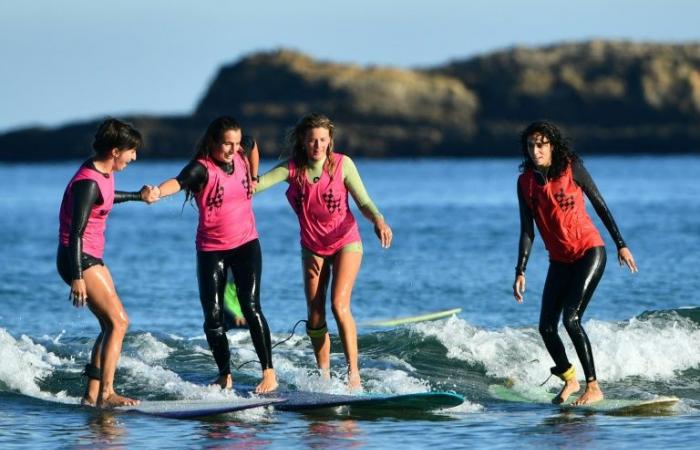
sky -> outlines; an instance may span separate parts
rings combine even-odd
[[[288,1],[180,0],[0,0],[0,133],[28,126],[54,127],[75,121],[130,114],[187,114],[193,111],[220,67],[255,52],[286,48],[302,51],[317,59],[336,62],[422,68],[518,45],[532,46],[593,39],[622,39],[661,42],[700,42],[700,3],[696,0],[590,0],[586,1],[518,0],[360,0],[342,1],[292,0]]]

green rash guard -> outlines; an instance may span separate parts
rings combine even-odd
[[[365,217],[369,219],[373,222],[383,217],[376,206],[372,201],[365,188],[358,171],[353,161],[348,156],[344,156],[342,169],[344,184],[352,196]],[[285,160],[269,171],[261,176],[255,190],[256,194],[261,192],[283,181],[289,182],[289,177],[288,160]],[[311,161],[306,171],[307,179],[312,183],[314,178],[321,176],[325,159],[321,161]]]

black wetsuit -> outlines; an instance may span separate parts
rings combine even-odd
[[[82,238],[92,210],[94,206],[102,204],[103,200],[97,182],[90,180],[78,180],[71,187],[72,198],[73,202],[69,243],[67,247],[59,243],[57,254],[57,269],[62,279],[69,285],[76,279],[82,279],[82,272],[88,268],[97,265],[104,265],[103,260],[83,252],[82,247]],[[133,192],[115,191],[114,203],[120,203],[128,201],[141,201],[140,192]],[[91,168],[98,172],[92,161],[88,160],[83,165]],[[107,178],[111,175],[101,174]]]
[[[581,324],[583,314],[603,274],[606,263],[606,254],[604,246],[589,248],[582,257],[572,263],[551,261],[544,287],[540,317],[539,330],[547,349],[556,364],[553,373],[562,374],[570,367],[563,343],[558,334],[557,329],[559,318],[563,313],[562,321],[573,343],[585,373],[586,381],[592,381],[596,379],[595,367],[589,340]],[[614,220],[594,182],[581,162],[572,165],[573,179],[586,195],[619,249],[626,246]],[[533,214],[525,201],[518,182],[518,192],[521,226],[518,261],[515,274],[524,274],[534,237]],[[537,183],[544,186],[546,179],[535,170]]]
[[[228,271],[232,272],[241,309],[248,324],[253,344],[263,370],[272,368],[271,345],[270,331],[260,305],[260,286],[262,263],[260,244],[257,238],[236,248],[222,251],[197,251],[197,270],[200,298],[204,316],[204,330],[221,376],[230,374],[230,352],[227,339],[224,312],[224,295]],[[194,193],[199,192],[208,181],[208,170],[201,164],[192,160],[176,178],[180,185]],[[226,172],[230,174],[234,171],[234,165],[215,162]]]

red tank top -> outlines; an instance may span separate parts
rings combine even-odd
[[[258,237],[252,206],[252,198],[248,194],[248,186],[249,182],[247,160],[237,151],[233,157],[234,172],[230,175],[209,159],[197,159],[208,171],[208,181],[201,191],[194,196],[199,212],[199,221],[196,238],[196,249],[202,251],[230,250],[238,247]]]
[[[604,245],[602,238],[586,211],[583,191],[574,181],[570,164],[561,176],[554,180],[550,180],[542,186],[537,183],[534,172],[530,169],[526,170],[519,178],[518,182],[525,201],[530,208],[551,260],[568,263],[578,260],[588,249]]]
[[[106,221],[114,202],[114,179],[112,175],[107,176],[84,163],[79,169],[68,184],[64,193],[59,214],[59,240],[62,246],[69,246],[69,241],[73,210],[72,184],[81,180],[91,180],[96,182],[100,192],[102,203],[92,207],[82,239],[82,252],[97,258],[102,258],[104,253]]]
[[[361,240],[357,223],[349,208],[348,201],[348,190],[344,183],[342,168],[344,155],[337,153],[333,154],[335,166],[332,179],[326,170],[322,171],[319,181],[315,183],[309,182],[305,173],[301,177],[303,181],[300,186],[297,176],[297,169],[294,161],[289,160],[289,187],[286,192],[287,199],[298,217],[301,237],[301,245],[316,254],[326,256],[333,255],[345,245]]]

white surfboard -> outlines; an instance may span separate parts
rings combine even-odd
[[[391,327],[408,324],[443,319],[457,314],[461,312],[461,308],[454,308],[452,309],[444,310],[423,314],[376,321],[363,322],[362,325],[372,327]]]
[[[633,399],[618,399],[606,398],[601,401],[585,405],[573,405],[572,402],[577,398],[574,394],[564,404],[552,404],[551,400],[555,395],[543,388],[531,388],[523,391],[510,388],[500,385],[490,385],[489,390],[494,397],[503,401],[546,404],[565,410],[598,412],[610,415],[661,415],[670,413],[679,400],[676,396],[661,396],[650,399],[637,400]]]
[[[240,398],[242,399],[220,400],[208,401],[204,400],[142,401],[138,405],[130,406],[114,407],[114,411],[122,412],[137,413],[162,417],[182,419],[215,415],[271,405],[284,402],[284,399],[269,398]]]

